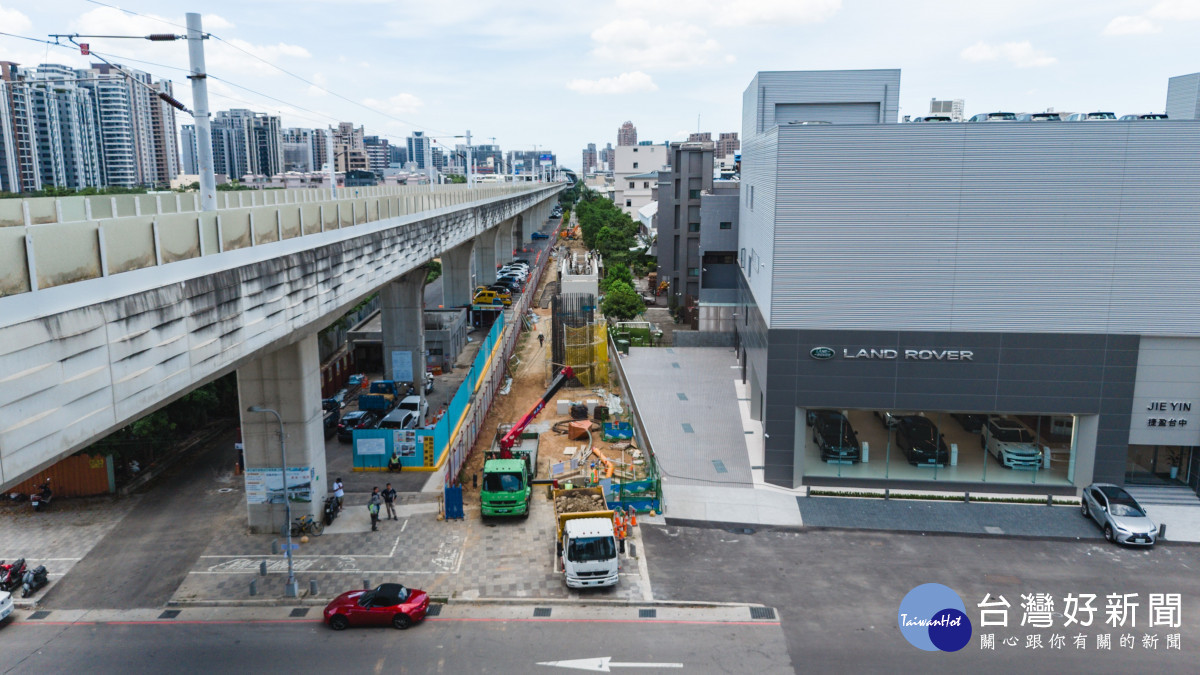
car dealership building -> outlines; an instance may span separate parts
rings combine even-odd
[[[826,485],[1073,494],[1093,481],[1200,486],[1200,271],[1200,121],[898,124],[899,70],[760,72],[745,91],[738,241],[739,299],[736,319],[738,355],[750,391],[752,416],[764,421],[766,481],[783,486]],[[811,423],[816,409],[842,412],[862,446],[861,457],[845,461],[822,459]],[[895,419],[925,416],[944,438],[947,460],[913,460],[913,439]],[[995,416],[1020,426],[1033,461],[1005,463],[1013,446],[996,441]]]

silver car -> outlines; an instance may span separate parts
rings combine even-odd
[[[1092,518],[1102,529],[1106,539],[1114,543],[1147,546],[1154,546],[1158,532],[1158,525],[1148,517],[1145,511],[1132,495],[1117,485],[1105,483],[1095,483],[1084,489],[1081,501],[1081,508],[1083,516]]]

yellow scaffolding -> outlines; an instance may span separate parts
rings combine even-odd
[[[565,365],[572,367],[581,384],[586,387],[608,386],[608,360],[607,327],[602,321],[576,328],[563,327],[564,337]]]

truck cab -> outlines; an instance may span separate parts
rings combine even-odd
[[[483,469],[483,482],[481,490],[481,512],[484,517],[495,516],[511,516],[518,515],[527,518],[532,494],[531,477],[524,459],[487,459]]]
[[[566,521],[563,528],[562,561],[566,585],[570,588],[602,587],[615,585],[618,581],[617,545],[611,518],[579,518]]]

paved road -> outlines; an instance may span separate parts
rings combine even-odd
[[[1151,551],[1120,549],[1105,542],[1035,541],[988,537],[823,531],[789,532],[763,530],[751,535],[716,529],[642,526],[655,598],[762,603],[778,607],[792,659],[807,671],[901,672],[938,668],[964,672],[1196,672],[1196,656],[1200,651],[1200,546],[1163,544]],[[917,585],[932,582],[945,584],[961,595],[976,631],[963,651],[948,654],[922,652],[907,643],[896,626],[901,599]],[[1148,593],[1182,593],[1181,628],[1148,627]],[[1055,599],[1054,630],[1022,627],[1021,594],[1050,593]],[[1093,626],[1064,628],[1062,598],[1068,593],[1095,593],[1098,610]],[[1106,594],[1138,593],[1135,628],[1117,630],[1105,624]],[[978,605],[987,594],[1003,595],[1011,605],[1009,627],[980,628]],[[995,633],[997,652],[981,650],[979,633]],[[1112,651],[1095,650],[1096,634],[1112,633]],[[1128,631],[1137,637],[1136,648],[1119,649],[1119,634]],[[1065,648],[1058,651],[1047,646],[1053,633],[1068,635]],[[1152,651],[1141,646],[1143,633],[1159,634],[1157,648]],[[1166,650],[1166,634],[1181,633],[1181,650]],[[1040,633],[1044,648],[1025,648],[1028,634]],[[1087,636],[1087,649],[1077,651],[1072,640],[1080,632]],[[1016,635],[1021,644],[1010,648],[1001,641]]]
[[[254,672],[351,673],[545,673],[549,675],[583,672],[574,668],[540,665],[549,662],[612,657],[614,671],[631,675],[658,673],[751,673],[769,675],[794,672],[777,622],[711,622],[702,620],[618,619],[601,608],[585,619],[512,619],[487,616],[431,619],[404,632],[389,628],[353,629],[337,634],[312,619],[294,620],[192,622],[187,620],[114,623],[24,621],[5,626],[0,644],[0,670],[5,673]],[[678,664],[682,667],[626,666],[622,664]]]
[[[172,595],[213,535],[214,523],[221,522],[229,511],[245,506],[241,477],[232,476],[232,451],[235,435],[231,429],[177,464],[156,480],[137,506],[55,585],[40,602],[41,606],[61,608],[114,608],[161,607]],[[228,492],[220,492],[221,488],[234,488]]]

